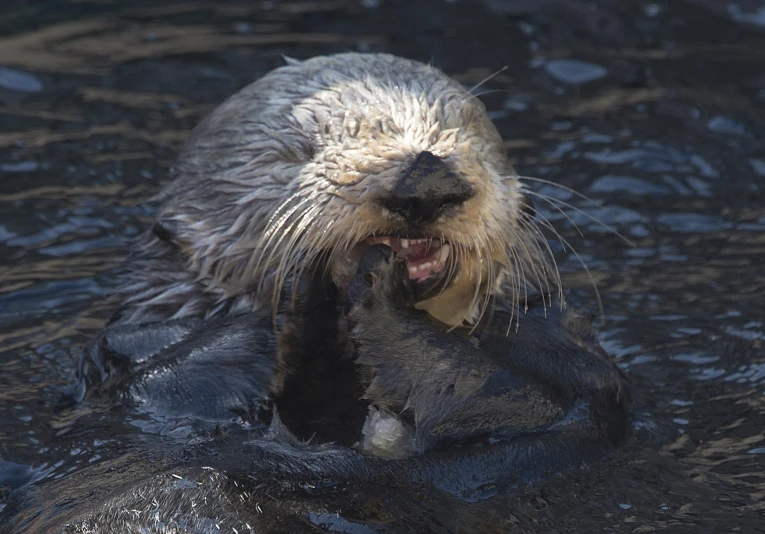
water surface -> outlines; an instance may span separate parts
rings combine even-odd
[[[146,414],[83,414],[76,425],[50,410],[81,346],[105,321],[125,244],[148,223],[153,207],[147,201],[163,184],[176,152],[192,127],[222,99],[292,56],[298,58],[349,50],[390,52],[434,63],[470,88],[505,65],[509,67],[476,89],[499,127],[519,173],[579,190],[595,202],[540,181],[529,181],[535,191],[555,201],[534,200],[541,218],[546,217],[577,250],[552,239],[572,303],[598,311],[590,279],[597,283],[605,315],[600,340],[630,377],[637,395],[635,440],[611,461],[513,491],[488,491],[474,503],[445,496],[438,513],[445,532],[754,532],[763,530],[765,487],[765,109],[765,12],[756,2],[490,1],[187,2],[70,0],[4,4],[0,25],[0,500],[16,485],[59,477],[121,454],[128,435],[171,441],[186,438],[193,429],[178,422],[161,422]],[[342,519],[333,508],[306,520],[335,532],[391,531]],[[598,218],[633,242],[633,247],[579,210]],[[410,503],[393,503],[395,510],[417,514]]]

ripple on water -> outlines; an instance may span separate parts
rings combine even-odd
[[[739,122],[728,117],[718,115],[709,119],[707,123],[707,128],[712,132],[724,135],[741,136],[749,136],[748,132],[745,126]]]
[[[670,191],[665,187],[656,185],[644,179],[628,176],[604,175],[595,180],[589,189],[591,192],[602,193],[624,192],[635,195],[667,195]]]
[[[762,329],[762,323],[758,321],[754,321],[746,324],[741,327],[726,326],[724,331],[733,336],[750,341],[765,339],[765,333]]]
[[[8,67],[0,66],[0,87],[9,90],[18,92],[31,93],[41,92],[44,87],[43,83],[36,77],[29,73],[20,70],[14,69]]]
[[[721,216],[697,214],[693,213],[667,213],[656,216],[656,221],[661,224],[668,227],[671,231],[686,233],[707,233],[728,230],[734,227],[733,223],[724,220]]]
[[[0,170],[4,172],[11,172],[15,173],[32,172],[38,170],[40,166],[39,162],[33,161],[20,161],[16,162],[12,162],[0,164]]]
[[[765,362],[758,362],[745,365],[739,366],[736,371],[731,373],[723,379],[727,382],[747,383],[756,384],[761,384],[765,383]]]
[[[680,151],[676,149],[654,141],[648,141],[638,147],[621,150],[610,148],[605,148],[599,151],[585,152],[584,157],[597,163],[606,164],[626,164],[630,163],[636,168],[650,172],[668,172],[687,162],[689,158]]]
[[[732,19],[738,22],[757,25],[758,26],[765,27],[765,6],[761,6],[753,11],[745,11],[738,3],[732,2],[727,4],[727,12]]]
[[[752,158],[748,160],[749,164],[756,173],[762,176],[765,176],[765,159]]]
[[[703,365],[716,362],[720,360],[720,356],[714,356],[706,355],[699,353],[679,353],[671,356],[671,360],[676,361],[698,365]]]
[[[551,59],[545,65],[545,70],[555,79],[563,83],[574,85],[582,84],[602,78],[607,75],[607,69],[600,65],[579,60],[569,59]]]

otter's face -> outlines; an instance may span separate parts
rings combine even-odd
[[[194,237],[188,251],[201,279],[231,295],[259,284],[258,291],[270,285],[277,293],[292,273],[323,262],[339,286],[346,283],[365,247],[382,243],[406,263],[406,275],[416,283],[417,306],[451,326],[476,319],[491,292],[505,281],[518,293],[526,279],[548,280],[550,273],[526,208],[522,190],[504,154],[501,138],[489,119],[482,104],[457,83],[430,66],[386,55],[345,54],[316,58],[277,69],[230,99],[197,129],[177,167],[180,174],[204,175],[218,196],[194,221],[181,221],[199,208],[170,209],[177,201],[168,196],[165,214],[193,231],[207,230],[204,254],[197,253],[200,237]],[[182,184],[174,190],[183,198]]]

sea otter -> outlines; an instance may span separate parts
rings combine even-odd
[[[120,456],[13,492],[0,514],[0,532],[166,531],[170,529],[313,533],[329,516],[333,530],[430,532],[454,522],[443,514],[458,500],[474,500],[604,456],[630,435],[630,392],[624,379],[602,350],[587,317],[560,306],[560,283],[522,187],[504,155],[501,140],[482,104],[461,86],[433,67],[383,54],[342,54],[288,63],[232,96],[196,128],[181,154],[151,229],[138,239],[127,265],[127,281],[117,292],[118,312],[81,354],[67,401],[112,405],[128,403],[159,415],[212,423],[223,431],[196,434],[187,441],[131,439]],[[417,504],[414,515],[395,508],[403,501]]]
[[[429,532],[446,529],[454,519],[444,509],[559,472],[604,457],[628,435],[630,398],[618,372],[599,348],[588,319],[574,312],[545,308],[540,300],[532,300],[519,332],[506,336],[511,303],[493,301],[494,309],[470,338],[460,331],[449,331],[426,311],[414,309],[418,281],[407,276],[408,265],[385,245],[375,245],[364,250],[344,290],[345,311],[369,414],[354,446],[298,439],[275,414],[270,425],[245,430],[237,426],[185,442],[135,440],[119,457],[13,493],[0,517],[0,532],[164,532],[168,531],[298,533],[329,529],[341,532]],[[216,368],[199,368],[197,358],[177,349],[168,339],[218,335],[223,345],[249,347],[251,357],[265,374],[276,358],[263,343],[262,330],[248,313],[235,320],[220,320],[213,329],[197,322],[206,334],[194,334],[195,325],[175,323],[161,336],[158,328],[148,328],[143,337],[114,329],[101,343],[134,358],[130,385],[143,384],[156,399],[175,393],[157,384],[185,383]],[[148,348],[150,339],[168,347],[149,358],[137,357],[137,347]],[[216,357],[218,344],[193,341],[197,348],[208,345]],[[411,503],[416,513],[401,513],[400,503]],[[185,395],[183,391],[169,403],[179,407]],[[142,365],[153,359],[160,361],[151,371]],[[211,394],[200,388],[195,394],[210,400]]]
[[[509,396],[529,394],[540,406],[557,406],[551,421],[565,414],[576,400],[590,401],[594,416],[609,419],[610,402],[626,418],[621,376],[601,354],[594,338],[562,327],[565,316],[552,312],[554,291],[561,299],[558,273],[548,265],[546,245],[520,183],[504,154],[502,142],[483,105],[459,84],[431,66],[385,54],[345,54],[288,62],[229,98],[194,130],[172,171],[172,180],[159,196],[161,204],[152,228],[136,242],[113,319],[80,358],[69,400],[120,398],[163,414],[217,422],[236,416],[249,421],[268,419],[274,402],[300,437],[314,435],[347,445],[378,430],[372,423],[416,406],[406,387],[427,395],[439,388],[457,393],[460,372],[479,377],[452,409],[450,403],[424,402],[412,415],[414,421],[387,419],[412,446],[405,454],[423,452],[438,442],[430,427],[469,418],[482,410],[480,381],[503,371],[510,360],[525,378],[503,383]],[[359,316],[353,309],[359,267],[382,248],[392,256],[401,287],[387,292],[394,301],[406,293],[406,303],[385,308],[378,297],[376,307],[387,314]],[[557,330],[588,349],[565,359],[547,345],[547,337]],[[455,348],[452,357],[438,356],[445,343]],[[540,332],[536,347],[529,343],[528,330]],[[402,327],[391,320],[391,313],[411,323]],[[427,343],[440,328],[445,335]],[[552,319],[540,322],[538,310]],[[487,417],[500,427],[503,418]]]

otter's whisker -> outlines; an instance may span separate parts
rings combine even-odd
[[[537,223],[527,215],[525,214],[518,219],[520,225],[525,228],[533,235],[537,235],[537,239],[533,239],[538,249],[541,248],[539,242],[543,243],[547,250],[548,256],[553,263],[555,279],[558,290],[558,294],[562,306],[563,302],[563,286],[560,274],[560,270],[554,253],[546,237],[539,227]],[[543,261],[543,265],[549,269],[549,266]],[[544,216],[541,217],[546,220]],[[557,233],[554,229],[553,232]]]
[[[491,288],[487,288],[484,292],[483,301],[481,305],[481,310],[478,317],[475,321],[475,326],[476,328],[483,318],[488,308],[491,301],[492,293]],[[494,262],[490,254],[487,254],[488,262],[488,266],[487,285],[491,283],[495,280],[496,272]]]
[[[584,234],[581,229],[565,211],[563,210],[548,197],[527,189],[524,189],[524,193],[534,197],[542,200],[548,203],[555,209],[563,215],[571,224],[579,234],[583,238]]]
[[[283,202],[276,208],[265,226],[265,229],[261,238],[261,242],[269,238],[280,229],[289,217],[304,205],[311,200],[308,195],[304,196],[291,210],[282,216],[281,215],[282,211],[294,200],[301,197],[303,194],[301,190],[291,196]]]
[[[636,244],[618,231],[614,227],[576,206],[562,200],[532,191],[524,187],[524,192],[542,200],[548,203],[556,209],[567,218],[576,229],[582,237],[584,235],[578,226],[559,205],[566,207],[581,214],[597,224],[605,228],[631,246],[635,248]]]
[[[274,295],[275,299],[280,293],[282,284],[291,273],[297,281],[301,280],[307,266],[315,264],[319,251],[316,247],[317,235],[325,241],[326,237],[320,234],[305,232],[309,226],[315,223],[317,217],[326,208],[326,202],[317,202],[308,210],[293,224],[294,230],[291,230],[289,240],[283,248],[282,258],[276,270],[279,275],[276,282]],[[291,299],[294,303],[298,286],[296,282],[293,286]]]
[[[524,307],[524,311],[528,311],[528,279],[524,267],[524,263],[516,247],[509,248],[509,250],[514,261],[520,271],[520,278],[524,281],[523,288],[525,304]],[[543,286],[534,262],[530,262],[528,266],[531,273],[536,278],[539,285],[540,294],[544,295]],[[546,307],[543,295],[543,306]],[[521,239],[521,244],[523,244]]]
[[[279,222],[279,231],[271,234],[266,241],[254,250],[260,250],[257,261],[252,272],[254,277],[259,274],[257,289],[258,294],[264,292],[266,282],[270,277],[273,281],[272,294],[272,308],[275,319],[278,304],[285,279],[295,260],[293,256],[293,250],[296,244],[302,236],[305,225],[304,220],[313,218],[311,210],[297,214],[297,215],[288,226],[284,226],[291,216],[301,207],[310,201],[304,198],[297,206],[293,207],[288,215]],[[271,269],[273,261],[278,258],[278,264],[275,269]],[[266,251],[270,252],[261,270]],[[248,263],[249,269],[255,254]],[[288,238],[288,243],[286,247],[282,245]]]
[[[511,307],[511,315],[506,332],[506,336],[510,334],[510,332],[515,318],[516,330],[518,329],[520,316],[520,298],[521,286],[520,265],[515,251],[511,251],[511,260],[514,265],[515,275],[511,279],[512,294]]]
[[[482,272],[482,267],[484,260],[482,246],[473,238],[470,245],[473,250],[475,250],[478,256],[478,262],[476,266],[477,276],[478,277],[470,304],[468,308],[467,314],[463,320],[467,319],[473,326],[470,331],[472,333],[478,325],[475,315],[475,311],[478,304],[479,297],[483,288],[484,282]]]
[[[553,272],[546,260],[547,259],[539,243],[539,238],[531,239],[530,243],[527,243],[526,236],[518,241],[524,251],[523,258],[527,263],[533,267],[533,272],[539,282],[539,290],[543,301],[543,305],[546,314],[546,307],[552,305],[551,277],[556,279],[557,271]],[[556,280],[556,286],[560,291],[560,282]],[[547,295],[547,302],[544,301],[545,292]],[[529,245],[533,246],[530,250]]]
[[[604,316],[605,316],[603,304],[601,296],[591,272],[586,264],[574,247],[564,238],[558,234],[559,238],[570,250],[575,256],[584,269],[587,274],[593,288],[596,298],[601,319],[601,324],[604,324]],[[552,231],[556,232],[549,221],[543,221],[541,224]]]
[[[255,246],[252,248],[253,252],[245,268],[247,272],[256,275],[260,272],[261,265],[267,254],[268,253],[263,273],[267,272],[268,268],[272,261],[278,250],[278,244],[294,225],[296,221],[288,228],[285,229],[285,225],[291,216],[303,207],[311,202],[311,198],[307,196],[303,198],[284,215],[280,217],[276,224],[271,223],[266,228]],[[278,207],[276,211],[280,211],[288,203],[286,202]],[[297,196],[293,195],[289,200],[293,200]],[[262,283],[258,288],[262,290]],[[298,215],[299,221],[302,215]],[[271,220],[276,216],[274,215]]]
[[[300,268],[293,284],[293,289],[291,299],[293,302],[296,297],[297,291],[303,272],[305,266],[313,262],[313,258],[306,254],[307,248],[304,243],[305,229],[310,223],[314,221],[316,214],[320,213],[324,206],[318,203],[302,215],[297,222],[295,230],[291,232],[290,238],[287,244],[284,248],[282,258],[276,270],[281,276],[277,278],[274,292],[274,296],[277,300],[274,304],[275,309],[278,302],[278,295],[281,295],[281,288],[289,274],[295,274],[295,267],[300,263]]]
[[[470,89],[468,90],[468,94],[463,98],[462,102],[464,102],[468,99],[474,96],[473,92],[477,89],[509,68],[509,66],[505,65],[496,71],[490,74],[484,78],[475,85]]]
[[[602,203],[576,190],[553,181],[536,177],[516,175],[505,175],[503,178],[536,182],[558,188],[582,199],[596,206],[601,207]]]

